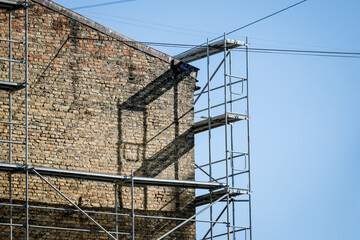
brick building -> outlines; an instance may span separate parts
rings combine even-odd
[[[30,166],[40,166],[46,168],[129,176],[133,170],[135,176],[181,180],[194,180],[193,99],[197,69],[145,45],[128,38],[49,0],[31,0],[29,9],[29,28],[28,133],[28,161]],[[31,174],[29,178],[29,211],[30,239],[109,239],[105,233],[96,231],[100,229],[86,217],[77,211],[38,176]],[[54,175],[45,177],[57,188],[84,210],[114,213],[117,200],[119,217],[110,214],[88,213],[109,232],[131,233],[131,188],[121,181],[111,182],[91,181],[87,178],[73,179]],[[195,213],[195,207],[191,204],[195,197],[194,189],[167,186],[137,185],[134,189],[134,204],[135,214],[140,215],[187,218]],[[10,174],[0,171],[0,223],[10,223],[10,211],[13,225],[0,225],[0,239],[9,239],[11,230],[14,239],[25,239],[25,175],[14,171]],[[12,125],[11,132],[13,144],[6,143],[10,131],[9,124],[5,124],[9,119],[9,91],[0,91],[0,138],[4,141],[0,146],[0,163],[24,164],[25,145],[14,142],[24,142],[24,125]],[[135,220],[136,239],[154,239],[175,226],[177,221],[140,217]],[[12,122],[25,122],[24,96],[23,90],[11,92]],[[25,9],[18,9],[12,13],[12,39],[23,39],[25,30],[24,18]],[[195,223],[187,223],[184,227],[174,232],[168,239],[195,239]],[[0,11],[0,39],[9,38],[9,15],[6,9]],[[12,82],[23,82],[24,65],[13,62],[11,66]],[[24,60],[24,44],[13,43],[11,59]],[[9,63],[0,61],[0,81],[9,81]],[[0,58],[9,58],[9,43],[2,41],[0,45]],[[129,235],[119,235],[119,239],[132,239]],[[84,229],[84,231],[72,231],[64,228]],[[10,193],[13,206],[9,207]]]

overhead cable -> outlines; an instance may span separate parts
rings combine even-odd
[[[360,58],[360,52],[354,52],[332,51],[306,50],[298,49],[286,49],[264,48],[254,48],[248,47],[249,52],[260,53],[280,54],[301,55],[312,56],[335,57],[343,57],[356,58]],[[119,41],[126,44],[139,43],[151,46],[169,47],[174,48],[186,48],[186,49],[198,46],[194,44],[170,43],[161,42],[143,41],[135,41],[132,40],[128,41]],[[88,38],[70,37],[68,38],[95,41],[114,41],[118,42],[119,40],[100,39],[94,38]],[[244,47],[231,50],[234,51],[245,51]],[[214,48],[211,45],[210,48]]]

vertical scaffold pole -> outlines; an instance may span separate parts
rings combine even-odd
[[[224,33],[224,104],[225,124],[225,144],[226,174],[226,179],[227,191],[229,191],[229,173],[228,152],[228,125],[227,104],[227,52],[226,37],[226,33]],[[230,240],[230,213],[229,208],[230,200],[229,195],[228,193],[226,198],[227,210],[227,239]]]
[[[26,240],[30,239],[29,238],[29,188],[28,190],[29,180],[28,159],[28,24],[28,0],[25,0],[25,144],[26,142],[25,149],[25,157],[26,179]]]
[[[9,91],[9,123],[10,121],[9,128],[9,164],[12,164],[12,93],[13,92]],[[12,55],[12,41],[11,43],[12,37],[12,14],[10,10],[9,15],[9,61],[9,82],[12,82],[12,61],[11,63]],[[13,212],[12,199],[12,176],[13,175],[9,174],[9,196],[10,210],[9,214],[10,220],[10,240],[12,240],[13,232],[13,227],[12,225],[13,221],[12,210]]]
[[[135,209],[134,198],[134,180],[133,169],[131,172],[131,201],[132,215],[131,213],[132,219],[132,240],[135,240],[135,211],[134,207]]]
[[[114,185],[115,190],[114,188],[115,194],[115,215],[116,213],[115,218],[115,223],[116,239],[120,238],[119,237],[118,230],[118,186],[116,182]]]
[[[211,90],[210,83],[210,63],[209,44],[209,39],[207,39],[207,81],[208,87],[207,85],[208,91],[208,125],[209,129],[208,134],[209,158],[209,181],[212,181],[212,160],[211,133],[211,101],[210,88]],[[210,235],[211,240],[213,240],[213,227],[212,223],[213,217],[213,209],[212,205],[211,205],[210,209]],[[212,204],[212,189],[210,189],[210,205],[211,203]]]
[[[9,91],[9,123],[10,121],[9,128],[9,162],[11,165],[12,161],[12,91]],[[13,13],[9,12],[9,61],[9,82],[12,82],[12,39],[12,14]]]
[[[234,148],[234,142],[233,125],[234,124],[230,123],[230,147],[231,153],[230,153],[231,173],[231,186],[235,188],[234,165],[234,160],[233,156]],[[230,105],[230,112],[233,112],[233,101],[232,103],[233,97],[232,78],[232,53],[230,49],[229,52],[229,79]],[[236,202],[232,201],[232,214],[233,236],[233,240],[237,239],[236,238],[236,229],[234,226],[236,225],[235,210],[235,203]]]
[[[247,116],[248,114],[247,123],[248,143],[248,168],[249,174],[248,172],[249,191],[249,222],[250,240],[252,240],[252,223],[251,204],[251,180],[250,153],[250,120],[249,93],[249,68],[248,66],[249,64],[248,39],[246,36],[246,69],[247,89]]]

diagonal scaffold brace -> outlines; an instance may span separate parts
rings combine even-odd
[[[117,240],[118,239],[114,236],[103,227],[95,220],[90,216],[76,204],[70,199],[65,195],[45,178],[34,169],[28,169],[31,170],[33,172],[41,179],[45,182],[52,188],[61,196],[71,204],[83,214],[91,221],[96,225],[110,237],[115,240]]]
[[[215,204],[223,199],[228,196],[228,193],[227,193],[221,197],[217,200],[212,203],[206,207],[204,208],[200,211],[186,220],[184,221],[180,224],[175,227],[160,237],[156,239],[159,240],[160,240],[164,238],[182,226],[187,223],[200,214]]]

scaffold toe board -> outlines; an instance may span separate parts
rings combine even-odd
[[[25,88],[25,84],[21,83],[11,82],[4,81],[0,81],[0,90],[10,91],[14,91],[19,90]]]
[[[13,10],[23,7],[23,2],[7,0],[0,0],[0,9],[11,10]]]
[[[201,59],[207,56],[207,44],[198,46],[179,54],[173,57],[177,59],[187,63]],[[210,56],[224,51],[225,42],[224,38],[220,40],[212,43],[209,43],[209,54]],[[236,40],[226,39],[226,49],[230,49],[242,46],[246,45],[245,44],[245,42]]]
[[[225,195],[224,194],[228,193],[230,197],[233,197],[241,195],[248,194],[248,191],[239,189],[232,189],[226,190],[228,189],[221,189],[223,190],[212,191],[214,192],[198,196],[196,198],[194,201],[194,205],[197,207],[207,204],[208,204],[215,201],[221,197]]]
[[[247,115],[235,113],[228,112],[226,115],[224,114],[216,116],[211,118],[211,129],[226,125],[225,124],[225,120],[226,121],[225,117],[227,114],[227,122],[230,123],[236,122],[241,120],[245,120],[247,119]],[[207,119],[197,122],[194,123],[194,132],[195,134],[209,130],[209,123],[208,119]]]

